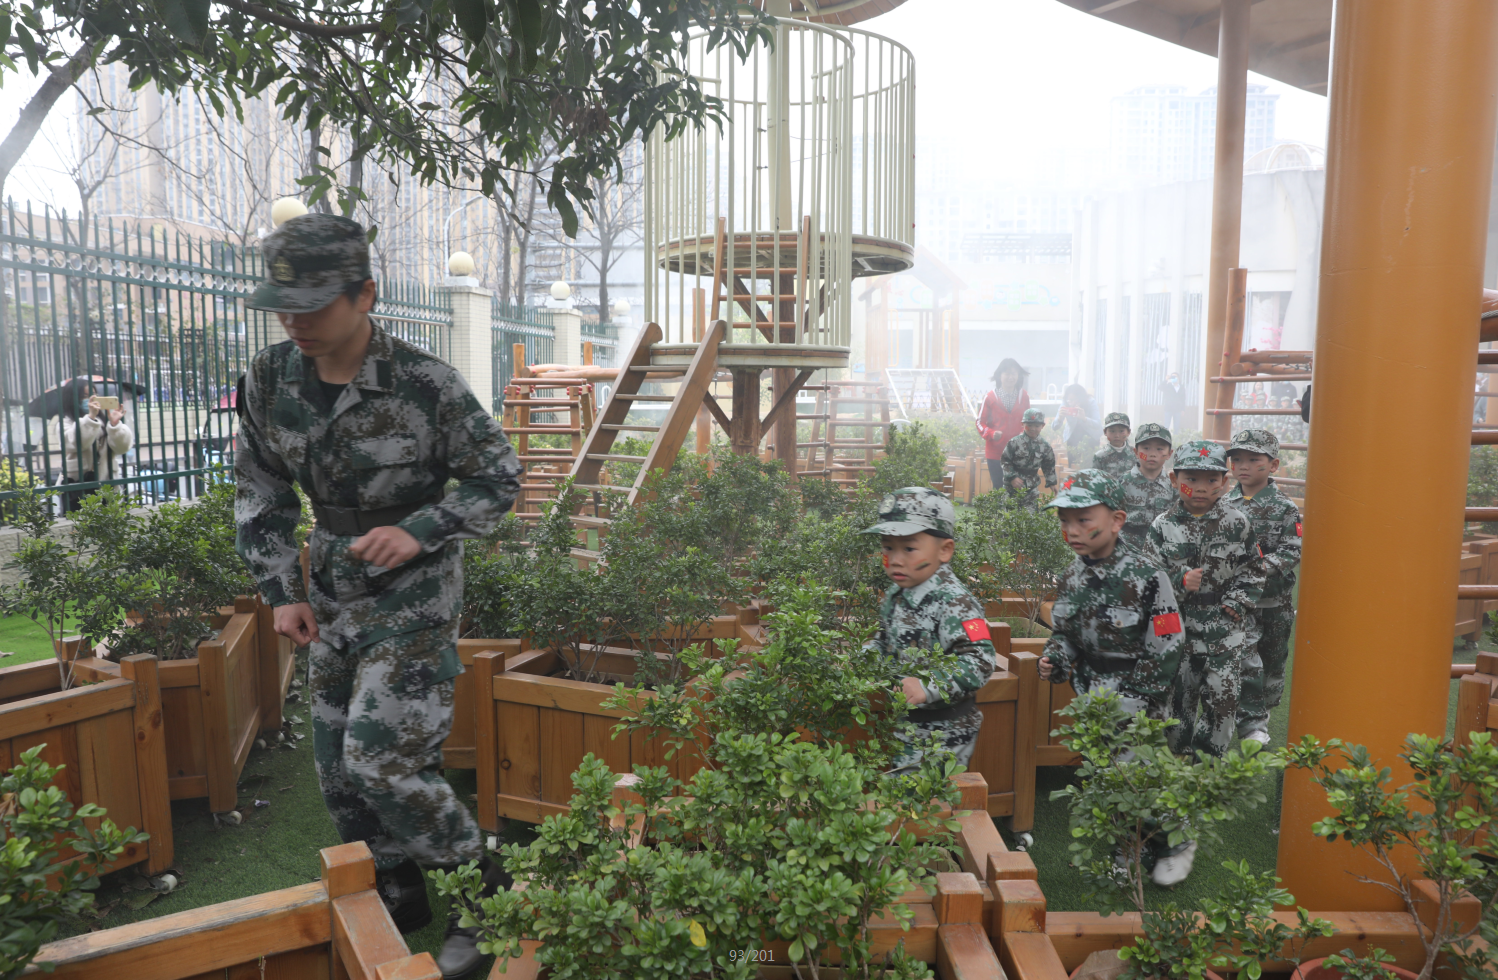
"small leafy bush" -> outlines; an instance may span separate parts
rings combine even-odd
[[[64,792],[52,783],[62,767],[50,766],[40,756],[46,745],[36,745],[23,753],[18,764],[0,781],[0,979],[18,978],[33,961],[44,944],[56,938],[63,925],[93,906],[92,891],[98,887],[97,869],[118,857],[127,846],[147,840],[149,835],[128,828],[121,830],[109,819],[101,819],[98,830],[89,830],[86,821],[105,817],[105,809],[89,803],[75,809]],[[48,875],[55,875],[55,887],[48,888]],[[65,851],[72,852],[66,861],[59,863]],[[37,964],[44,972],[49,969],[46,963]]]
[[[1487,732],[1479,732],[1465,746],[1425,735],[1410,735],[1399,758],[1413,770],[1415,781],[1396,790],[1391,788],[1391,769],[1379,766],[1364,746],[1349,745],[1335,738],[1323,744],[1309,735],[1291,749],[1291,763],[1310,772],[1312,780],[1324,789],[1334,814],[1314,824],[1312,831],[1333,841],[1340,838],[1369,855],[1383,870],[1387,878],[1370,882],[1396,895],[1410,914],[1420,921],[1412,883],[1415,876],[1433,882],[1439,895],[1434,925],[1422,925],[1421,938],[1427,956],[1418,978],[1429,980],[1442,951],[1458,949],[1471,966],[1492,955],[1473,942],[1484,930],[1493,935],[1498,871],[1479,845],[1498,830],[1498,749]],[[1482,906],[1479,924],[1468,928],[1453,921],[1452,903],[1466,891],[1476,896]],[[1411,877],[1400,870],[1404,851],[1413,854],[1420,874]]]
[[[902,947],[885,957],[873,954],[867,922],[882,913],[908,923],[913,913],[896,899],[912,887],[934,890],[931,866],[942,866],[954,823],[940,818],[940,807],[955,804],[954,761],[929,752],[917,772],[895,778],[883,772],[896,749],[852,751],[832,736],[836,726],[867,715],[867,698],[889,681],[887,666],[858,657],[849,639],[820,630],[821,598],[801,594],[770,624],[776,639],[745,666],[745,676],[730,683],[723,662],[706,663],[693,693],[680,688],[638,703],[651,709],[623,727],[672,722],[677,737],[701,747],[704,766],[685,784],[661,768],[636,767],[628,796],[615,799],[616,774],[590,754],[575,775],[570,814],[547,818],[533,844],[504,847],[505,866],[529,886],[480,899],[476,867],[439,877],[439,890],[463,903],[463,924],[481,926],[481,949],[504,960],[520,955],[522,939],[542,940],[537,958],[557,979],[604,977],[638,980],[754,977],[759,965],[743,956],[773,938],[785,941],[804,975],[816,976],[836,951],[846,977],[912,980],[931,976],[928,965],[906,957]],[[616,704],[632,704],[634,694],[621,688]]]
[[[910,486],[928,487],[933,482],[941,479],[945,470],[946,454],[943,450],[936,435],[932,434],[922,422],[913,422],[907,425],[891,426],[886,437],[885,456],[874,463],[875,471],[866,481],[869,490],[876,498],[898,489]]]
[[[998,599],[1006,593],[1014,593],[1023,600],[1031,636],[1045,600],[1054,594],[1059,577],[1076,557],[1066,543],[1053,512],[1030,509],[1019,504],[1024,494],[1001,488],[975,498],[972,515],[958,525],[958,556],[953,568],[983,600]]]

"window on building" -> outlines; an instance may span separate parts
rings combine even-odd
[[[1198,406],[1201,400],[1203,343],[1202,302],[1202,293],[1188,293],[1183,297],[1182,314],[1183,347],[1180,372],[1186,392],[1186,402],[1188,406]]]
[[[1130,360],[1131,323],[1130,319],[1131,305],[1131,297],[1125,296],[1120,298],[1119,317],[1120,353],[1118,363],[1118,373],[1119,381],[1118,394],[1115,400],[1119,410],[1126,410],[1129,402],[1131,385]]]
[[[1168,370],[1168,332],[1171,295],[1167,293],[1148,294],[1142,298],[1143,378],[1142,401],[1148,404],[1156,404]]]
[[[1100,403],[1103,399],[1106,377],[1106,342],[1108,317],[1107,313],[1108,299],[1100,298],[1096,300],[1092,382],[1093,396]]]

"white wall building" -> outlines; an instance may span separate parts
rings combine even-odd
[[[1203,379],[1202,359],[1212,188],[1209,178],[1119,192],[1090,201],[1080,214],[1072,257],[1073,293],[1070,328],[1069,374],[1092,392],[1102,411],[1127,410],[1134,422],[1162,420],[1160,385],[1171,371],[1179,373],[1186,387],[1189,425],[1198,428]],[[1249,302],[1243,348],[1310,350],[1314,339],[1325,172],[1319,149],[1282,143],[1250,158],[1244,180],[1241,265],[1248,269]]]
[[[1152,85],[1139,87],[1110,100],[1109,169],[1110,178],[1126,186],[1160,184],[1212,178],[1215,137],[1216,91],[1214,86],[1192,96],[1183,85]],[[1275,108],[1279,95],[1269,93],[1264,85],[1249,85],[1246,104],[1245,157],[1249,158],[1270,146],[1275,140]]]

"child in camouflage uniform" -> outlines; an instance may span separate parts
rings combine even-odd
[[[1136,463],[1122,482],[1124,509],[1128,515],[1123,531],[1124,539],[1135,548],[1145,548],[1150,527],[1156,518],[1168,508],[1177,495],[1165,470],[1165,463],[1169,460],[1172,446],[1170,431],[1158,423],[1144,423],[1135,438]]]
[[[1115,412],[1107,415],[1104,420],[1104,433],[1109,444],[1097,451],[1092,458],[1092,468],[1101,470],[1115,480],[1123,480],[1134,467],[1135,460],[1134,453],[1127,444],[1131,430],[1129,417],[1125,413]]]
[[[1063,535],[1078,557],[1061,576],[1052,616],[1053,632],[1036,667],[1041,678],[1057,684],[1070,680],[1080,696],[1099,691],[1116,691],[1125,710],[1166,718],[1184,644],[1183,627],[1169,576],[1120,538],[1125,522],[1122,487],[1105,473],[1089,468],[1067,480],[1050,506],[1057,507]],[[1173,848],[1163,846],[1149,856],[1152,878],[1160,885],[1176,885],[1190,873],[1196,848],[1188,841]]]
[[[1053,490],[1057,483],[1055,454],[1050,444],[1039,437],[1045,425],[1045,414],[1037,409],[1027,409],[1022,416],[1024,431],[1009,441],[1001,457],[1002,472],[1006,486],[1016,491],[1025,491],[1020,504],[1034,510],[1038,504],[1038,489],[1042,483],[1040,473],[1044,473],[1044,487]]]
[[[880,608],[881,630],[870,643],[886,655],[906,663],[919,663],[923,651],[939,648],[958,657],[956,670],[936,672],[927,683],[907,675],[901,688],[912,708],[908,718],[920,735],[939,735],[943,745],[965,767],[973,753],[983,717],[976,704],[976,693],[991,678],[996,659],[982,605],[963,586],[947,565],[955,553],[955,512],[951,501],[931,488],[907,487],[886,495],[880,504],[879,522],[864,533],[880,535],[885,567],[894,584],[887,592]],[[899,773],[920,764],[921,752],[913,746],[895,761],[892,772]]]
[[[1037,665],[1041,678],[1057,684],[1069,680],[1080,695],[1096,691],[1116,691],[1129,712],[1147,711],[1152,718],[1166,718],[1170,692],[1178,670],[1184,633],[1171,582],[1165,573],[1119,539],[1125,520],[1122,486],[1099,469],[1087,469],[1065,480],[1057,496],[1045,506],[1056,508],[1064,537],[1078,557],[1061,576],[1052,613],[1053,632]]]
[[[1226,454],[1237,484],[1227,498],[1251,519],[1263,556],[1266,578],[1254,615],[1261,635],[1253,652],[1244,660],[1237,726],[1239,736],[1268,745],[1268,713],[1280,703],[1295,614],[1293,594],[1301,551],[1301,515],[1293,502],[1279,491],[1272,475],[1279,469],[1279,440],[1265,429],[1246,429],[1235,435]]]
[[[1152,525],[1149,536],[1150,557],[1167,572],[1181,602],[1186,642],[1171,713],[1180,723],[1175,732],[1175,750],[1222,756],[1236,739],[1241,667],[1259,638],[1253,612],[1265,585],[1262,558],[1251,520],[1223,498],[1229,486],[1224,447],[1210,441],[1192,441],[1176,450],[1171,480],[1180,496]]]

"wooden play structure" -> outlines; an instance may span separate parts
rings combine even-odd
[[[556,496],[557,486],[570,473],[580,454],[584,435],[593,425],[596,416],[593,381],[582,377],[532,376],[523,361],[524,344],[515,344],[514,355],[517,373],[504,389],[502,429],[514,444],[519,461],[525,466],[520,493],[513,508],[520,520],[535,521],[541,516],[540,503]],[[566,446],[542,444],[537,437],[559,436],[566,440]]]
[[[878,382],[842,380],[804,386],[802,390],[814,393],[814,407],[812,413],[796,415],[796,420],[810,422],[810,438],[797,444],[797,471],[804,475],[822,477],[851,488],[863,477],[872,472],[886,442],[891,418],[891,407],[887,388]]]

